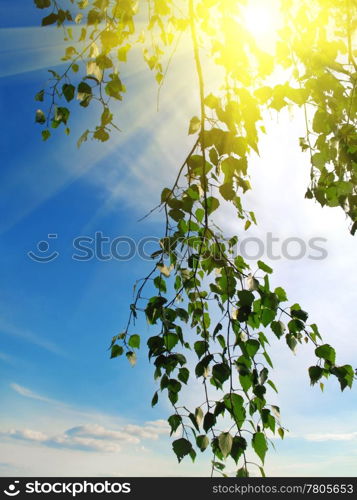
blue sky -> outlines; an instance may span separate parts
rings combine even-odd
[[[160,191],[171,179],[190,146],[186,133],[188,120],[196,110],[189,79],[180,79],[174,69],[161,96],[161,111],[156,113],[156,88],[151,74],[138,72],[135,58],[127,77],[129,96],[118,115],[123,133],[114,136],[110,144],[87,143],[78,152],[75,143],[89,115],[79,114],[73,124],[73,134],[68,138],[60,134],[43,144],[34,121],[35,103],[32,98],[47,79],[47,68],[55,65],[62,52],[60,35],[53,30],[38,28],[39,13],[29,2],[2,2],[0,38],[0,99],[2,126],[1,136],[0,227],[1,274],[0,301],[0,397],[2,409],[0,420],[0,475],[207,475],[209,458],[200,458],[194,466],[187,461],[179,466],[170,449],[165,422],[170,410],[165,402],[151,410],[150,403],[154,385],[144,349],[140,354],[137,366],[131,369],[126,362],[109,361],[107,347],[112,336],[124,327],[135,280],[145,275],[151,264],[136,257],[129,261],[73,261],[73,238],[80,236],[93,237],[98,230],[110,238],[126,235],[138,242],[142,237],[159,235],[162,226],[158,215],[139,223],[138,219],[157,203]],[[269,140],[263,139],[260,159],[254,159],[252,169],[253,190],[246,200],[257,213],[260,224],[251,234],[265,242],[268,230],[281,241],[297,236],[307,243],[313,237],[325,238],[326,260],[312,260],[307,254],[299,260],[283,258],[271,262],[275,270],[274,283],[285,286],[292,301],[299,301],[319,325],[325,339],[337,347],[340,361],[356,366],[355,320],[355,240],[348,234],[347,223],[337,209],[323,209],[303,198],[308,177],[308,158],[300,154],[296,138],[303,134],[301,117],[292,118],[288,113],[269,117]],[[281,406],[283,422],[292,432],[270,455],[266,471],[272,475],[355,475],[357,439],[355,389],[341,395],[335,381],[328,383],[324,394],[309,386],[306,370],[313,360],[310,348],[300,348],[295,358],[285,347],[273,342],[273,357],[277,366],[275,379],[281,390],[276,402]],[[26,255],[42,240],[50,241],[50,251],[59,252],[59,257],[46,265],[35,262]],[[239,226],[227,208],[218,221],[228,233],[234,234]],[[179,56],[178,71],[189,64],[184,54]],[[150,331],[142,320],[137,326],[144,336]],[[193,391],[186,398],[195,402]],[[47,239],[54,232],[58,239]]]

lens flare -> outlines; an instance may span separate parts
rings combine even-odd
[[[274,48],[277,38],[278,31],[281,27],[282,23],[282,19],[279,7],[279,0],[251,0],[242,8],[243,22],[246,29],[253,36],[260,47],[266,50],[270,50]]]

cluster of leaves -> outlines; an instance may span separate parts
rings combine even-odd
[[[206,0],[198,2],[196,22],[200,44],[205,47],[209,56],[208,64],[222,66],[226,77],[226,91],[231,90],[234,97],[224,108],[217,102],[220,120],[233,132],[246,124],[246,139],[252,148],[258,151],[258,137],[255,124],[265,109],[279,110],[292,104],[304,107],[306,119],[306,136],[299,139],[303,151],[311,151],[311,182],[305,197],[315,199],[323,206],[340,206],[351,220],[351,234],[357,230],[356,156],[357,152],[356,119],[357,103],[356,93],[357,75],[356,52],[353,48],[353,36],[357,21],[356,0],[303,1],[281,0],[284,23],[274,57],[260,48],[241,22],[240,17],[243,2]],[[49,12],[42,20],[42,26],[56,25],[63,28],[68,45],[62,60],[69,63],[62,75],[51,69],[52,80],[49,88],[37,92],[36,99],[41,102],[46,101],[47,110],[39,109],[36,113],[36,121],[44,127],[42,134],[44,141],[50,137],[51,129],[63,125],[66,133],[71,132],[68,124],[71,111],[69,104],[76,98],[82,108],[94,103],[101,105],[100,122],[93,130],[86,129],[78,141],[79,146],[90,137],[103,142],[109,139],[111,130],[116,128],[111,109],[112,101],[121,101],[126,90],[121,78],[121,71],[132,48],[141,45],[144,59],[160,86],[183,33],[189,31],[190,19],[186,1],[158,0],[141,1],[127,0],[66,1],[52,0],[35,0],[36,6]],[[281,81],[273,86],[265,84],[272,75],[275,82],[277,70]],[[135,19],[140,23],[140,32],[136,29]]]
[[[305,100],[311,120],[306,122],[306,137],[300,139],[301,149],[310,151],[312,168],[311,173],[311,184],[306,194],[306,198],[315,198],[322,206],[326,205],[331,207],[340,206],[352,222],[351,231],[353,236],[357,229],[357,139],[356,124],[357,102],[356,92],[357,78],[357,64],[355,59],[357,51],[353,46],[353,37],[357,24],[357,3],[353,0],[346,0],[315,2],[306,10],[306,5],[287,0],[284,6],[286,10],[286,23],[283,35],[285,39],[290,41],[291,46],[290,55],[286,53],[286,46],[280,45],[281,62],[286,66],[291,64],[295,70],[295,77],[306,93]]]
[[[188,25],[188,21],[174,7],[171,1],[156,0],[152,2],[141,2],[141,7],[148,7],[146,29],[137,34],[135,18],[143,14],[136,0],[81,0],[77,1],[69,0],[62,2],[55,0],[34,0],[36,8],[52,11],[42,19],[42,26],[54,25],[63,29],[65,39],[68,43],[62,61],[67,63],[65,71],[61,73],[49,69],[52,77],[48,89],[41,89],[34,98],[40,102],[42,107],[36,111],[36,122],[43,126],[42,135],[44,141],[51,137],[51,130],[63,125],[67,135],[71,132],[68,125],[75,98],[83,109],[95,104],[99,105],[100,113],[100,120],[93,130],[87,128],[78,140],[78,147],[90,137],[103,143],[109,139],[111,130],[118,128],[114,121],[111,106],[118,101],[122,101],[126,88],[121,77],[121,71],[132,48],[138,45],[143,46],[143,56],[149,68],[154,71],[157,82],[161,84],[166,70],[161,61],[164,50],[172,46],[179,35]],[[63,3],[70,4],[63,7]]]
[[[164,391],[175,410],[168,420],[174,439],[173,450],[180,462],[187,454],[194,460],[198,450],[212,449],[212,472],[225,473],[225,460],[229,457],[237,463],[237,476],[247,476],[252,465],[262,469],[270,437],[277,432],[284,437],[279,407],[269,402],[276,387],[270,376],[273,365],[268,349],[271,336],[281,339],[294,352],[299,343],[310,342],[314,345],[317,362],[308,370],[312,385],[331,375],[337,377],[342,390],[353,385],[354,371],[350,365],[337,366],[334,348],[323,342],[316,325],[307,323],[308,315],[297,303],[286,307],[287,297],[283,287],[271,289],[269,277],[273,269],[259,260],[253,272],[243,258],[235,252],[238,236],[227,241],[213,220],[222,204],[234,205],[243,232],[256,223],[255,214],[244,207],[243,194],[251,188],[249,180],[249,157],[259,150],[259,135],[265,132],[263,120],[266,110],[277,112],[287,106],[304,107],[307,127],[306,137],[299,139],[303,150],[310,150],[312,163],[311,182],[307,195],[326,205],[340,205],[353,221],[352,232],[356,230],[355,93],[356,72],[351,39],[356,17],[350,3],[322,1],[315,2],[282,0],[285,25],[275,58],[262,50],[240,22],[242,2],[227,0],[184,1],[158,0],[136,2],[127,0],[70,1],[77,14],[61,8],[58,0],[35,0],[37,7],[53,9],[42,23],[62,26],[68,39],[72,41],[73,33],[66,23],[76,22],[81,28],[79,42],[67,48],[65,58],[69,63],[63,76],[53,72],[54,83],[49,92],[41,91],[36,98],[42,102],[49,93],[50,105],[48,112],[37,110],[36,121],[54,128],[69,121],[70,109],[58,104],[61,99],[71,103],[76,94],[82,108],[97,100],[102,106],[101,122],[94,131],[86,130],[78,144],[90,137],[106,141],[113,126],[113,110],[110,99],[121,100],[125,90],[119,71],[133,45],[143,44],[144,58],[160,86],[166,72],[163,62],[165,54],[171,56],[182,33],[190,35],[199,86],[199,115],[191,119],[187,132],[196,138],[192,148],[179,170],[173,186],[162,191],[160,207],[165,215],[165,233],[152,257],[156,264],[137,290],[126,329],[112,339],[111,352],[113,359],[125,354],[131,364],[135,364],[141,336],[130,331],[141,309],[157,333],[146,341],[159,387],[152,400],[154,406]],[[207,64],[223,69],[223,83],[219,91],[206,92],[206,81],[201,58],[201,46],[208,55]],[[202,403],[191,409],[182,401],[185,386],[191,383],[202,386]],[[140,7],[147,7],[143,33],[136,34],[134,16],[143,21],[144,14]],[[84,68],[84,77],[74,85],[69,73],[79,73],[80,63]],[[144,299],[143,291],[150,283],[156,290],[150,299]],[[250,462],[248,454],[251,447],[262,463]],[[333,42],[327,42],[326,15],[333,34]],[[284,79],[274,86],[267,83],[275,80],[282,73]],[[44,140],[50,136],[49,128],[44,128]]]
[[[194,461],[197,452],[210,447],[213,454],[212,471],[224,473],[226,457],[231,457],[238,465],[237,476],[249,475],[249,464],[256,465],[264,475],[262,466],[248,460],[246,452],[250,444],[263,464],[270,437],[277,433],[284,438],[284,429],[280,422],[280,409],[267,401],[268,394],[278,390],[270,376],[273,365],[268,349],[271,334],[285,342],[294,353],[299,343],[312,341],[318,362],[308,370],[312,385],[331,375],[337,376],[342,389],[353,384],[354,374],[351,366],[336,366],[334,348],[323,343],[316,324],[307,324],[308,315],[297,303],[286,307],[287,297],[283,287],[271,289],[269,279],[272,269],[262,261],[257,261],[257,271],[253,274],[244,259],[235,253],[237,237],[226,241],[211,220],[222,201],[222,186],[236,194],[227,200],[238,207],[245,226],[253,216],[242,209],[234,175],[217,187],[217,170],[222,159],[217,151],[213,154],[208,146],[208,157],[218,156],[216,165],[207,162],[205,176],[202,176],[202,155],[190,154],[181,173],[184,183],[189,179],[188,185],[180,186],[180,175],[174,189],[164,188],[160,203],[166,214],[166,230],[159,249],[151,255],[156,264],[138,289],[126,330],[112,339],[112,356],[117,357],[125,352],[130,361],[135,355],[133,347],[139,347],[139,336],[127,333],[139,310],[144,310],[148,323],[159,331],[147,341],[149,356],[155,367],[154,376],[160,386],[153,396],[152,405],[157,404],[160,392],[165,392],[175,411],[167,420],[176,438],[172,445],[179,461],[188,454]],[[194,378],[202,383],[204,400],[198,407],[190,409],[179,400],[182,389]],[[142,292],[149,282],[157,289],[156,294],[149,299],[143,298]],[[233,150],[222,153],[234,163],[241,160]],[[210,196],[205,198],[205,189],[209,190]]]

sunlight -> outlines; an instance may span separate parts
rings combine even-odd
[[[282,19],[279,7],[279,0],[249,0],[246,6],[243,7],[242,11],[245,28],[249,31],[259,45],[267,50],[274,48],[277,38],[277,33],[282,23]]]

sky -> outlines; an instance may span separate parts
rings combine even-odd
[[[171,449],[166,418],[172,413],[164,399],[153,409],[150,404],[155,385],[144,348],[139,353],[137,365],[132,369],[124,360],[109,360],[108,346],[112,336],[124,329],[134,281],[146,275],[151,263],[136,254],[130,259],[75,261],[73,239],[83,236],[93,238],[97,232],[110,239],[127,236],[138,245],[143,238],[159,236],[164,224],[159,214],[138,222],[158,201],[161,189],[170,183],[193,141],[186,135],[189,118],[198,111],[193,81],[188,78],[191,61],[184,51],[179,55],[160,96],[160,109],[157,113],[157,89],[152,74],[141,70],[135,54],[125,79],[129,91],[125,103],[117,110],[121,131],[104,144],[88,142],[78,150],[75,143],[91,114],[77,114],[69,138],[59,133],[44,144],[34,120],[36,105],[32,96],[43,87],[48,75],[47,68],[56,66],[64,48],[58,31],[39,28],[40,14],[28,1],[1,2],[0,57],[0,104],[1,108],[0,227],[1,274],[0,299],[0,476],[166,476],[209,475],[209,456],[200,456],[194,465],[186,459],[179,466]],[[309,175],[309,159],[299,151],[298,138],[304,134],[302,116],[287,112],[266,116],[268,133],[261,141],[260,156],[252,159],[251,173],[253,189],[245,204],[255,210],[259,225],[243,235],[232,212],[226,207],[216,220],[228,234],[241,234],[240,245],[251,259],[263,247],[263,259],[274,267],[273,284],[285,287],[292,301],[298,301],[319,326],[325,340],[336,346],[340,362],[356,366],[357,350],[355,339],[355,267],[356,244],[340,209],[322,208],[304,197]],[[357,439],[355,389],[340,393],[336,380],[328,381],[324,392],[310,387],[306,369],[313,363],[312,348],[301,346],[295,356],[273,339],[274,380],[280,389],[276,402],[281,407],[283,423],[291,432],[269,454],[265,472],[275,476],[354,476],[357,464],[356,445]],[[275,237],[274,259],[267,257],[268,238]],[[142,320],[136,325],[143,337],[153,332]],[[29,251],[41,258],[56,255],[48,264],[30,259]],[[324,250],[325,259],[315,259],[323,254],[311,246],[313,237]],[[185,396],[194,404],[194,389]],[[307,248],[298,260],[294,258],[303,246]]]

